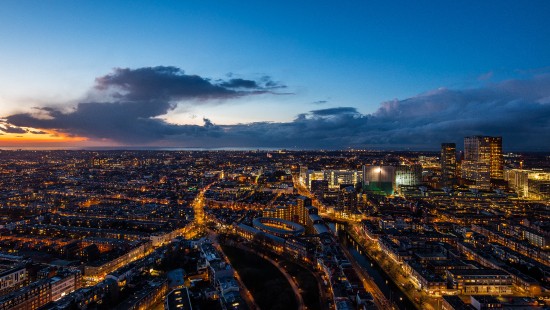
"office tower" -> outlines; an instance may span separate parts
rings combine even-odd
[[[503,169],[503,165],[504,159],[503,161],[502,144],[502,137],[489,137],[490,148],[491,152],[490,176],[493,179],[497,179],[502,180],[504,177]]]
[[[464,160],[462,164],[462,177],[474,182],[473,188],[476,188],[482,190],[490,190],[491,178],[496,179],[503,179],[502,137],[476,136],[464,137]]]
[[[456,160],[456,143],[442,143],[441,148],[441,155],[440,159],[441,163],[441,186],[451,188],[456,184],[456,173],[457,169]]]

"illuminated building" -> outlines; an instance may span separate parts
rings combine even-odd
[[[441,186],[451,188],[456,184],[456,173],[457,169],[456,160],[456,143],[442,143],[441,148],[441,155],[440,159],[441,163]]]
[[[324,180],[315,180],[311,182],[311,192],[313,193],[318,197],[324,197],[324,195],[327,191],[328,193],[328,181]]]
[[[315,180],[325,180],[325,173],[322,171],[308,171],[306,174],[305,184],[306,184],[308,189],[311,189],[311,182]]]
[[[280,237],[285,238],[292,236],[296,236],[303,235],[305,231],[304,227],[296,223],[289,221],[281,219],[275,218],[267,218],[264,217],[260,218],[255,218],[253,221],[253,227],[256,229],[265,233]]]
[[[538,169],[527,170],[525,169],[511,169],[504,172],[505,179],[510,187],[519,195],[517,196],[524,198],[537,199],[541,200],[550,198],[550,172]]]
[[[363,184],[364,188],[368,191],[380,192],[384,192],[387,194],[392,194],[394,186],[396,170],[396,167],[390,166],[371,166],[363,165]]]
[[[524,198],[528,196],[528,183],[529,171],[521,169],[511,169],[506,171],[504,175],[507,182],[511,189],[512,189],[517,193],[519,197]]]
[[[343,187],[338,193],[337,206],[338,210],[348,215],[354,213],[357,209],[357,194],[353,186]]]
[[[350,170],[324,170],[324,180],[327,180],[329,189],[337,189],[343,184],[351,184],[355,186],[357,183],[361,182],[362,178],[361,172]]]
[[[472,188],[483,190],[489,190],[491,187],[491,179],[503,179],[502,137],[478,136],[464,137],[464,159],[462,163],[462,177],[473,182]]]
[[[76,290],[80,288],[82,280],[82,275],[79,270],[73,271],[66,271],[60,272],[54,277],[50,279],[51,299],[52,301],[56,301]]]
[[[317,209],[312,207],[312,202],[310,198],[303,196],[298,196],[295,201],[287,205],[279,206],[272,208],[267,208],[262,211],[262,216],[265,217],[276,218],[294,222],[302,225],[306,225],[308,220],[309,215],[311,212],[316,213]]]
[[[191,310],[192,308],[192,304],[188,288],[183,288],[175,289],[168,294],[165,299],[164,306],[165,309],[170,310],[174,309]]]
[[[299,177],[301,182],[304,183],[307,178],[308,170],[307,166],[300,165],[300,170]]]
[[[32,283],[24,288],[4,296],[0,297],[0,310],[17,309],[37,309],[51,301],[50,279],[43,279]]]
[[[311,170],[306,173],[305,183],[310,191],[312,188],[312,181],[327,181],[329,189],[337,189],[343,184],[351,184],[355,185],[362,181],[363,176],[361,171],[349,170],[329,170],[313,171]]]
[[[415,186],[421,184],[422,174],[422,167],[419,165],[402,165],[397,167],[396,166],[395,175],[395,187],[397,188],[401,186]]]
[[[493,295],[512,294],[512,277],[507,272],[500,270],[483,268],[485,269],[460,269],[446,270],[448,283],[452,288],[457,290],[459,294],[468,295]]]
[[[502,137],[489,137],[490,149],[490,176],[492,179],[496,179],[503,180],[503,164],[502,141]]]
[[[11,266],[0,265],[1,270],[0,275],[0,294],[4,295],[16,289],[22,288],[28,280],[28,272],[25,266],[25,262],[21,263],[12,263]]]
[[[308,217],[308,208],[311,207],[312,203],[311,199],[307,197],[303,196],[299,196],[296,200],[296,205],[291,205],[291,220],[302,225],[306,225]]]

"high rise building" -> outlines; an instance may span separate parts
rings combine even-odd
[[[441,148],[441,155],[440,159],[441,163],[441,186],[451,188],[456,184],[456,173],[457,169],[456,160],[456,143],[442,143]]]
[[[501,180],[504,179],[504,175],[503,170],[504,163],[502,149],[502,137],[489,137],[490,149],[490,158],[491,156],[490,165],[490,177],[493,179],[497,179]]]
[[[349,215],[353,213],[357,210],[357,193],[353,186],[343,187],[338,193],[337,208],[340,211],[345,213]]]
[[[306,225],[306,221],[308,216],[308,208],[311,207],[312,203],[311,199],[307,197],[303,196],[299,196],[296,200],[296,204],[292,204],[290,210],[291,214],[291,218],[288,220],[290,220],[303,225]]]
[[[478,136],[464,137],[464,159],[462,163],[462,177],[473,182],[472,188],[476,188],[482,190],[489,190],[491,186],[491,178],[496,179],[503,179],[502,137]]]

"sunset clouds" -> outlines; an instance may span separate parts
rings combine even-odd
[[[517,149],[537,150],[542,146],[550,147],[550,75],[542,73],[523,80],[518,79],[489,84],[484,87],[467,89],[437,89],[410,98],[383,102],[374,113],[362,114],[354,107],[338,106],[304,112],[297,111],[296,118],[287,122],[259,122],[227,125],[214,123],[205,117],[203,125],[173,124],[160,118],[180,106],[199,108],[206,104],[229,104],[234,98],[264,94],[278,95],[285,86],[266,76],[258,80],[242,79],[215,80],[195,75],[186,75],[183,70],[173,67],[148,67],[135,69],[116,69],[111,73],[97,78],[86,99],[67,111],[49,106],[41,107],[42,118],[30,113],[10,114],[0,129],[4,132],[26,132],[25,128],[56,131],[71,136],[79,136],[91,139],[105,139],[123,145],[152,145],[186,147],[288,147],[329,149],[355,147],[435,149],[442,142],[460,142],[464,136],[479,134],[504,136],[504,145]]]

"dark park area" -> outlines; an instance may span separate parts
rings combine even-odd
[[[222,249],[229,259],[232,265],[238,273],[240,277],[253,296],[255,301],[261,309],[286,310],[293,309],[297,309],[297,303],[292,288],[283,275],[277,268],[267,261],[255,254],[232,246],[222,245]]]

